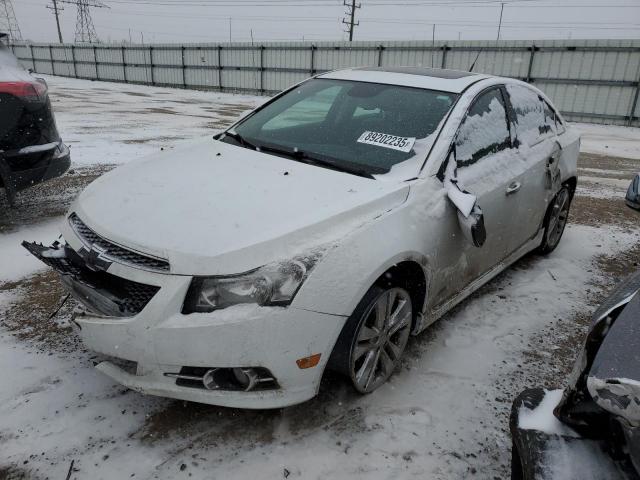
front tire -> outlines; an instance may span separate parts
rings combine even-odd
[[[549,206],[545,216],[544,227],[544,233],[542,243],[538,249],[538,253],[545,254],[551,253],[558,245],[561,239],[568,220],[569,211],[572,198],[572,193],[565,184],[558,192]]]
[[[374,285],[365,295],[345,325],[334,348],[329,366],[349,377],[355,389],[362,394],[370,393],[386,382],[396,369],[408,341],[412,324],[413,308],[410,295],[406,290],[396,287],[383,287]]]

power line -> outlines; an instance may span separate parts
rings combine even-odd
[[[23,41],[22,36],[12,4],[12,0],[0,0],[0,32],[4,32],[8,33],[9,39],[10,42]]]
[[[348,8],[346,14],[349,18],[349,20],[343,18],[342,23],[348,25],[349,41],[353,41],[354,31],[355,26],[359,26],[359,20],[356,24],[355,19],[355,13],[356,9],[360,9],[362,4],[356,4],[356,0],[351,0],[350,4],[345,0],[342,4]]]

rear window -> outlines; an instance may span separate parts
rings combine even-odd
[[[516,115],[516,130],[519,141],[530,146],[535,145],[549,136],[554,135],[557,131],[556,117],[554,112],[546,102],[533,90],[525,86],[517,85],[507,84],[506,88],[509,95],[512,106]]]

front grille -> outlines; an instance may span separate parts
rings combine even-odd
[[[23,242],[23,246],[46,264],[50,266],[61,275],[62,282],[66,285],[75,298],[92,312],[111,317],[130,317],[139,314],[146,306],[160,289],[160,287],[137,282],[116,276],[103,271],[96,271],[88,268],[83,258],[67,245],[63,246],[56,243],[51,247],[45,247],[39,244]]]
[[[122,247],[110,241],[105,239],[86,226],[74,212],[69,217],[70,225],[86,247],[90,250],[93,245],[103,251],[102,256],[118,263],[122,263],[137,267],[142,269],[155,271],[166,272],[170,270],[169,262],[163,259],[141,254]]]

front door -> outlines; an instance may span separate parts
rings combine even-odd
[[[509,254],[510,242],[514,229],[519,228],[518,207],[516,200],[517,192],[509,193],[514,186],[514,179],[517,169],[517,155],[512,146],[512,141],[504,96],[501,87],[494,87],[483,92],[475,99],[457,133],[455,147],[458,180],[460,186],[477,197],[477,203],[483,210],[487,235],[485,244],[479,248],[473,247],[468,251],[469,281],[485,273],[501,261]]]

